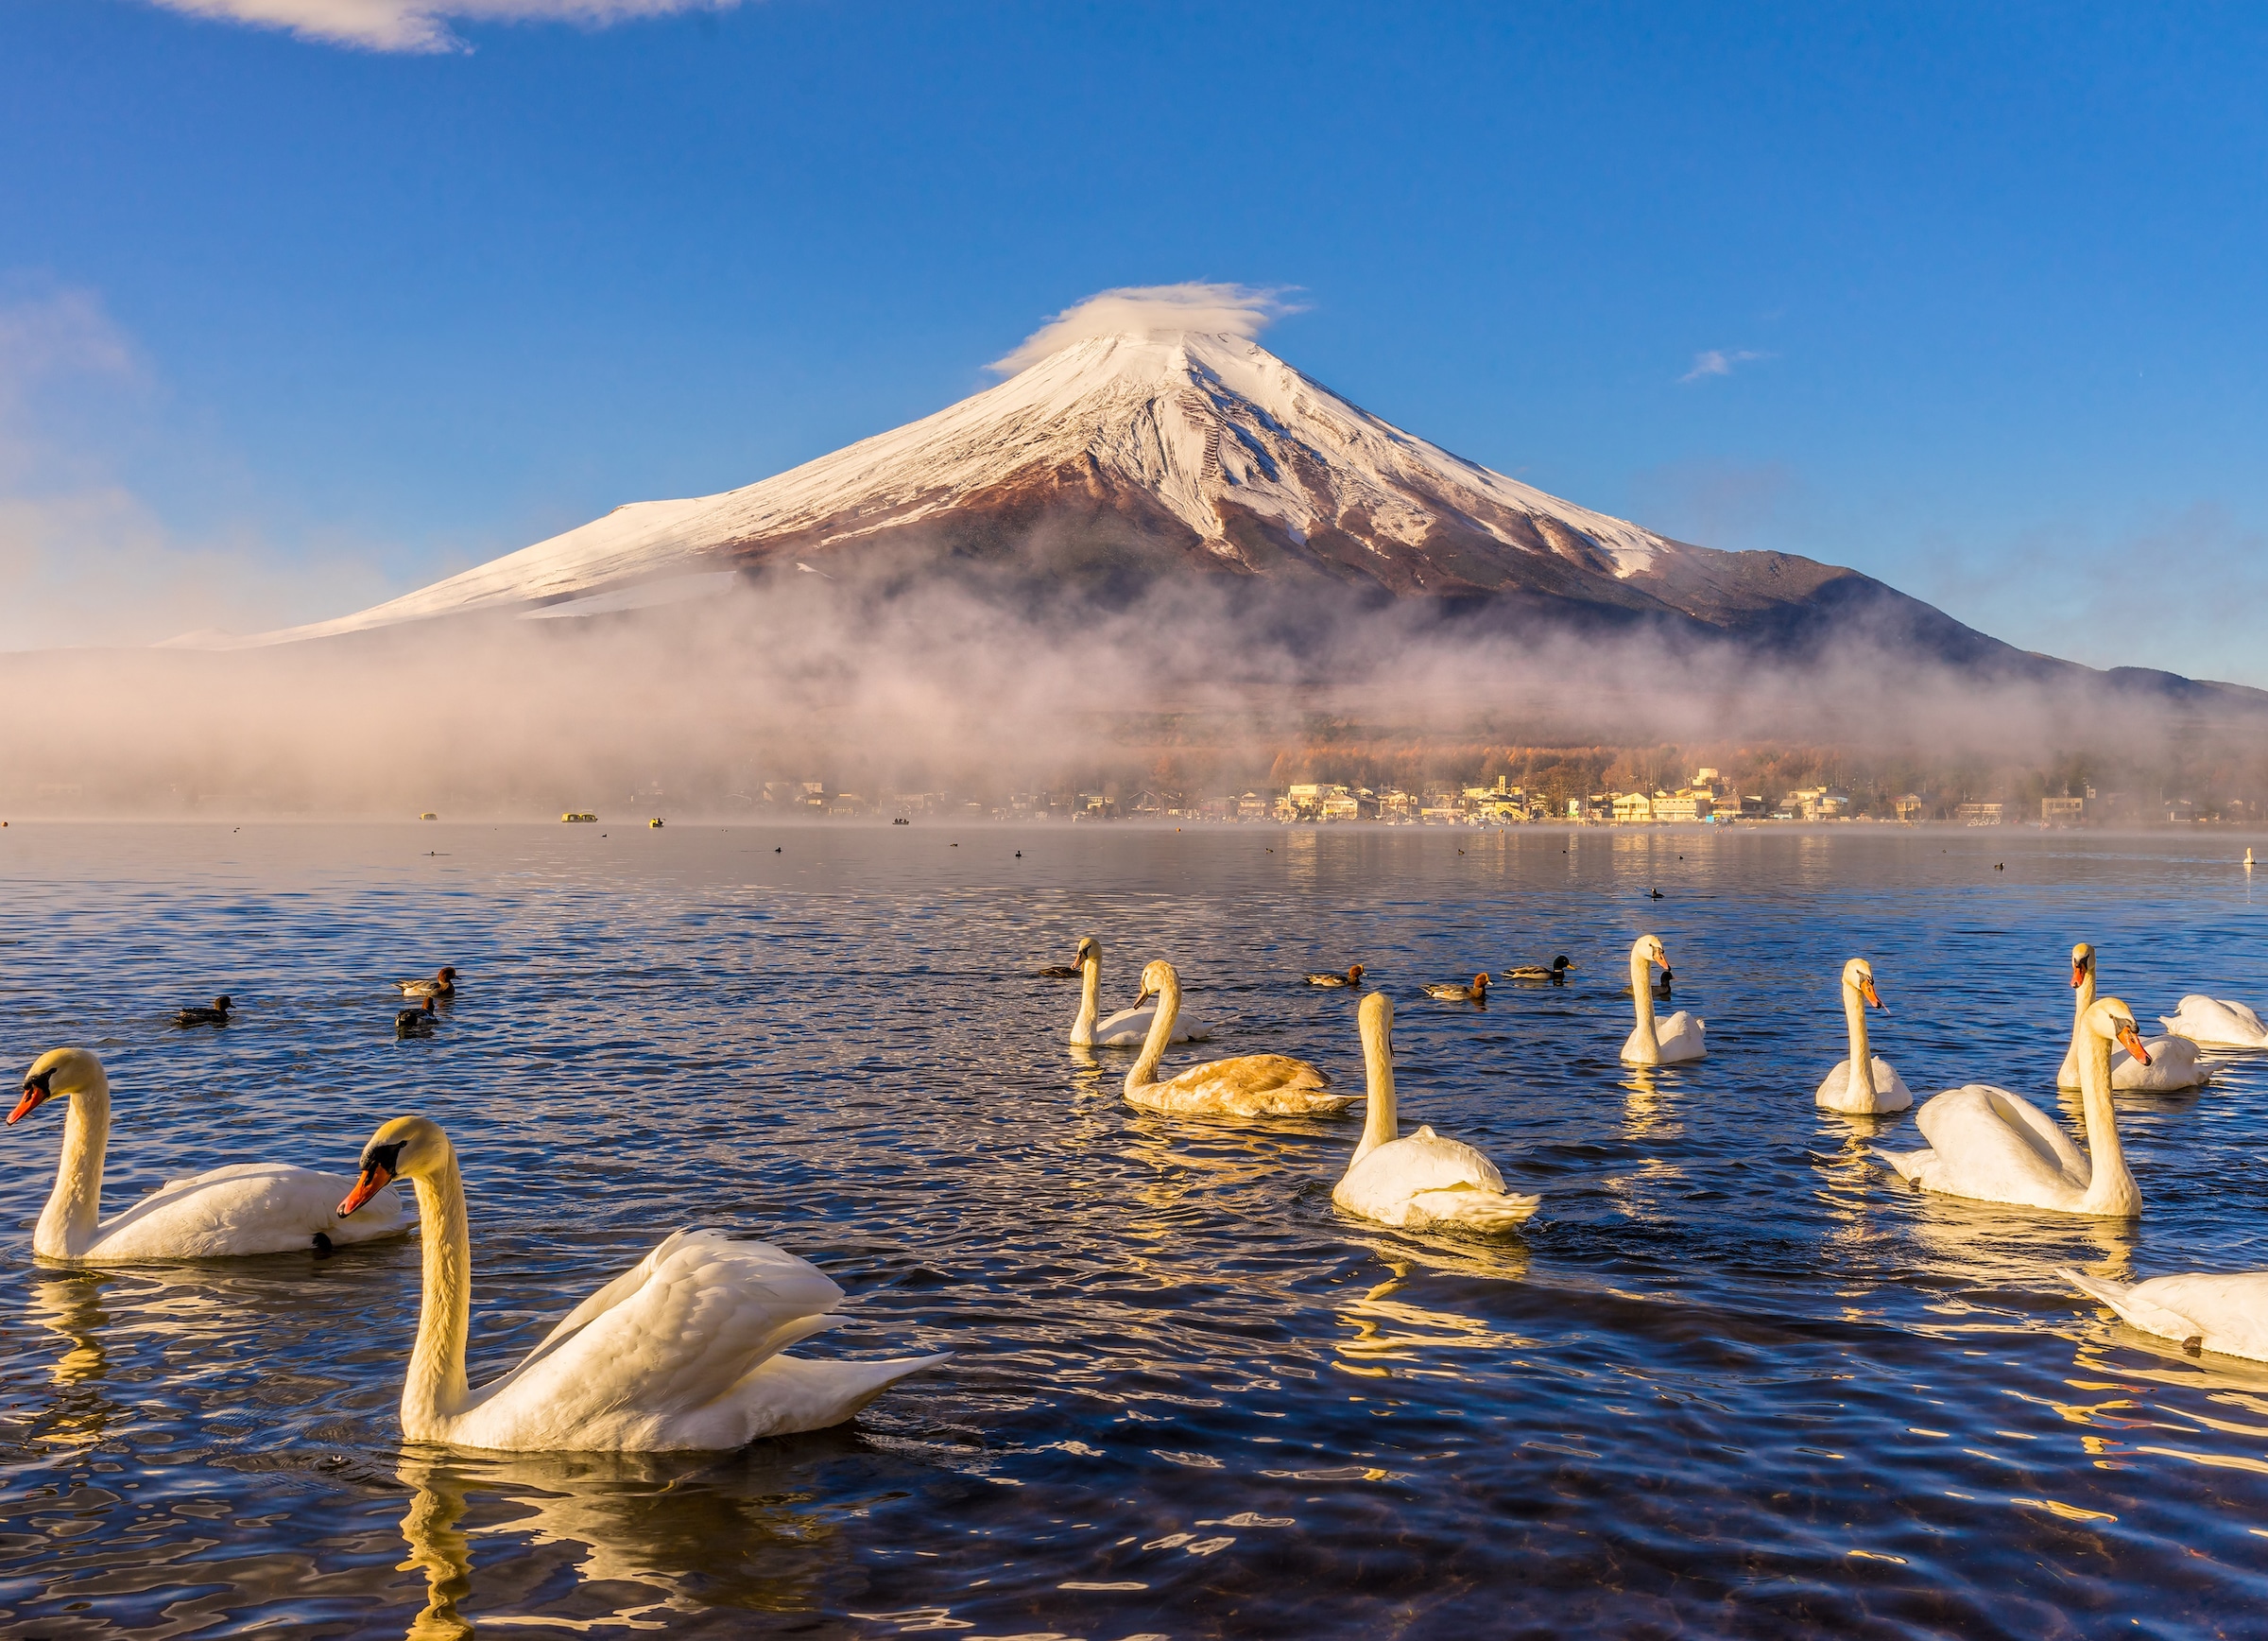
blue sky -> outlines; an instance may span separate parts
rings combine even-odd
[[[743,484],[958,399],[1045,317],[1103,287],[1202,279],[1299,287],[1305,307],[1266,337],[1283,356],[1383,417],[1555,492],[1709,545],[1781,548],[1863,568],[2025,647],[2268,684],[2268,652],[2253,635],[2268,585],[2268,13],[2242,8],[986,5],[505,0],[14,0],[0,11],[0,646],[94,641],[334,614],[638,500]]]

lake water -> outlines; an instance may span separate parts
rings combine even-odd
[[[475,1382],[530,1348],[554,1316],[685,1224],[751,1229],[826,1268],[854,1298],[854,1318],[803,1354],[957,1352],[837,1429],[706,1457],[479,1456],[404,1447],[394,1411],[419,1300],[415,1243],[184,1267],[78,1271],[30,1255],[62,1127],[52,1107],[0,1133],[0,1221],[15,1271],[0,1303],[0,1629],[35,1636],[614,1634],[1043,1636],[2259,1635],[2268,1626],[2268,1365],[2189,1356],[2108,1320],[2054,1278],[2066,1264],[2119,1277],[2268,1267],[2268,1060],[2239,1060],[2203,1093],[2118,1101],[2145,1217],[2122,1226],[1916,1197],[1867,1157],[1870,1144],[1915,1145],[1911,1116],[1851,1120],[1816,1110],[1811,1093],[1843,1048],[1839,965],[1869,955],[1891,1010],[1874,1040],[1917,1092],[1988,1080],[2077,1120],[2052,1086],[2069,1029],[2068,946],[2095,941],[2105,986],[2150,1020],[2191,988],[2268,1005],[2268,889],[2233,866],[2246,838],[1839,828],[1703,831],[495,827],[13,825],[0,836],[0,1017],[11,1067],[64,1042],[97,1048],[116,1088],[109,1207],[179,1173],[245,1159],[349,1170],[381,1119],[422,1111],[457,1141],[472,1198]],[[1106,944],[1106,997],[1131,1002],[1141,959],[1171,956],[1224,1051],[1292,1051],[1360,1085],[1352,998],[1297,979],[1359,959],[1395,998],[1402,1117],[1477,1143],[1544,1206],[1521,1234],[1485,1241],[1397,1233],[1343,1218],[1329,1200],[1360,1122],[1177,1123],[1122,1104],[1123,1052],[1089,1063],[1062,1045],[1076,985],[1031,977],[1091,932]],[[1682,1006],[1710,1021],[1707,1061],[1646,1075],[1620,1066],[1628,943],[1650,927],[1667,941]],[[1499,989],[1485,1010],[1429,1002],[1418,986],[1566,952],[1581,966],[1565,989]],[[464,978],[436,1041],[394,1042],[388,981],[450,961]],[[171,1011],[228,991],[242,1011],[226,1029],[173,1030]]]

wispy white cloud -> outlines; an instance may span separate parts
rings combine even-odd
[[[1741,365],[1772,357],[1770,354],[1744,350],[1708,350],[1695,354],[1691,370],[1677,379],[1682,383],[1690,383],[1710,377],[1729,376]]]
[[[739,0],[149,0],[152,4],[199,17],[286,31],[307,41],[388,52],[430,53],[466,50],[468,45],[449,26],[450,19],[485,23],[564,22],[587,27],[602,27],[627,21],[671,15],[696,9],[730,9]]]
[[[987,368],[1004,374],[1021,371],[1079,341],[1101,336],[1189,332],[1253,338],[1277,318],[1302,310],[1283,298],[1295,287],[1256,287],[1234,284],[1186,282],[1169,285],[1116,288],[1100,292],[1057,314],[1006,355]]]

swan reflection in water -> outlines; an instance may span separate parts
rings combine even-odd
[[[1376,1254],[1391,1275],[1338,1308],[1338,1319],[1352,1336],[1333,1342],[1339,1370],[1366,1377],[1417,1376],[1460,1378],[1452,1351],[1483,1350],[1495,1354],[1537,1348],[1537,1339],[1503,1330],[1490,1319],[1444,1307],[1443,1301],[1461,1290],[1460,1279],[1481,1285],[1476,1293],[1486,1294],[1489,1286],[1525,1279],[1530,1259],[1525,1246],[1516,1242],[1474,1242],[1469,1249],[1441,1238],[1441,1246],[1416,1252],[1406,1242],[1359,1236],[1352,1239]],[[1422,1286],[1429,1303],[1420,1304],[1409,1291]]]
[[[65,1347],[46,1370],[56,1394],[46,1409],[35,1416],[35,1438],[55,1446],[75,1447],[100,1442],[123,1408],[100,1389],[112,1364],[103,1331],[115,1321],[104,1304],[105,1289],[120,1279],[90,1270],[53,1274],[42,1271],[31,1277],[26,1297],[26,1314],[31,1321],[61,1338]]]
[[[691,1615],[721,1607],[773,1614],[816,1613],[826,1580],[847,1560],[837,1530],[809,1500],[809,1442],[835,1441],[824,1434],[786,1447],[767,1442],[730,1456],[679,1454],[476,1454],[416,1447],[403,1457],[396,1475],[413,1493],[400,1528],[409,1554],[398,1570],[423,1575],[424,1605],[404,1632],[410,1641],[460,1641],[474,1634],[476,1623],[662,1631]],[[562,1574],[573,1579],[572,1594],[560,1591]],[[475,1547],[483,1537],[507,1542]]]

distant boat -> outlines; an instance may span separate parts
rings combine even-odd
[[[420,813],[419,820],[427,821],[436,820],[438,819],[437,812],[428,811]]]
[[[598,819],[597,814],[591,812],[564,812],[560,819],[563,823],[595,823]]]

